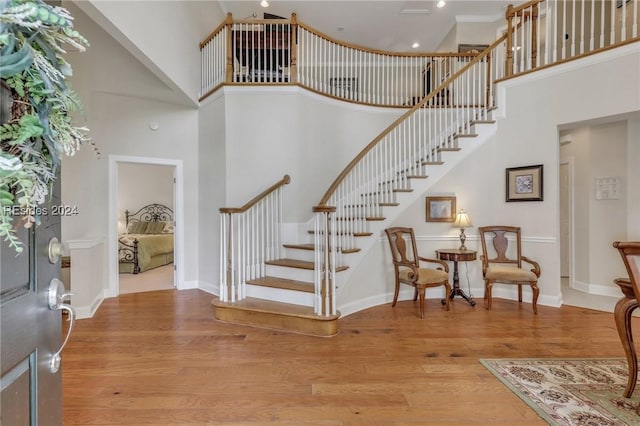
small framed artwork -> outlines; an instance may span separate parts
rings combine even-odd
[[[528,166],[511,168],[506,168],[506,202],[523,201],[543,201],[543,165]]]
[[[490,46],[487,44],[458,44],[458,53],[466,53],[477,54],[482,52]]]
[[[426,222],[454,222],[456,213],[456,197],[450,196],[436,196],[432,197],[426,197]]]

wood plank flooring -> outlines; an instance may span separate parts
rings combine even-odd
[[[198,290],[169,290],[125,295],[105,301],[92,319],[79,320],[63,355],[63,377],[64,425],[224,425],[281,425],[400,426],[435,425],[546,425],[537,415],[478,363],[479,358],[570,357],[624,357],[611,313],[572,307],[552,308],[539,305],[539,315],[533,315],[530,304],[494,299],[493,311],[485,311],[480,298],[475,309],[457,297],[448,313],[437,300],[427,300],[425,320],[419,320],[417,304],[411,301],[399,302],[394,309],[388,303],[341,319],[340,334],[329,339],[284,333],[217,322],[213,319],[211,295]]]

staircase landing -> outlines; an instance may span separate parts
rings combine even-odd
[[[248,298],[235,302],[221,302],[217,297],[212,300],[215,318],[219,321],[297,333],[323,337],[330,337],[336,335],[339,330],[338,323],[339,313],[331,316],[320,316],[315,314],[313,307],[308,307],[254,298]]]

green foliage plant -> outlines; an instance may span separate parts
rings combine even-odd
[[[73,19],[65,8],[48,5],[41,0],[0,0],[0,77],[2,86],[0,125],[0,237],[19,253],[23,250],[23,244],[15,232],[18,226],[30,227],[38,221],[37,207],[47,200],[58,172],[63,155],[72,155],[83,145],[90,144],[99,156],[98,150],[88,136],[88,128],[73,125],[70,113],[81,110],[81,104],[76,95],[70,88],[66,79],[72,72],[70,65],[63,57],[69,47],[83,52],[88,46],[87,40],[74,29],[72,23]],[[16,211],[25,213],[16,216]]]

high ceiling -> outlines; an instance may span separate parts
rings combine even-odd
[[[433,52],[457,22],[492,22],[504,18],[507,4],[521,5],[524,1],[482,0],[447,0],[445,6],[441,8],[436,7],[437,0],[352,0],[346,1],[324,0],[272,0],[267,8],[260,7],[260,0],[243,0],[219,1],[224,12],[232,12],[234,19],[249,19],[255,16],[261,20],[265,12],[287,18],[295,11],[299,19],[314,28],[336,39],[375,49],[402,52],[414,51]],[[415,41],[421,46],[413,50],[411,46]]]

